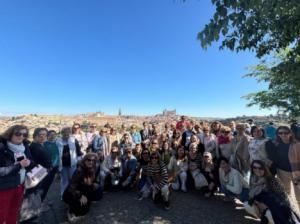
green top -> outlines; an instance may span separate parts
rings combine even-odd
[[[46,149],[49,153],[51,156],[51,160],[53,168],[54,167],[58,167],[59,165],[59,150],[57,146],[55,140],[54,142],[46,141],[44,144],[44,145]]]

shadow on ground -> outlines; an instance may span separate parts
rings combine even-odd
[[[145,199],[141,201],[136,200],[137,192],[121,192],[111,192],[104,194],[103,199],[99,202],[93,203],[90,212],[81,220],[76,223],[85,224],[105,224],[138,223],[143,224],[150,223],[161,224],[178,223],[182,224],[187,223],[196,224],[222,224],[226,223],[231,224],[242,224],[240,223],[250,224],[259,223],[258,221],[246,216],[245,210],[240,209],[236,209],[234,204],[230,202],[223,202],[221,197],[218,196],[214,198],[207,199],[202,196],[200,192],[194,191],[188,193],[174,192],[171,193],[171,209],[168,211],[164,210],[162,206],[156,205],[149,199]],[[40,219],[39,223],[48,224],[62,224],[67,223],[67,209],[65,204],[60,200],[59,193],[59,183],[57,180],[51,188],[47,198],[53,202],[50,210],[46,213],[43,213]]]

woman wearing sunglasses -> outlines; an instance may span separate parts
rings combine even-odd
[[[63,201],[69,205],[68,219],[70,223],[71,222],[75,221],[82,216],[88,213],[90,205],[92,201],[99,201],[102,197],[102,189],[101,189],[97,172],[96,165],[97,155],[94,153],[87,153],[84,157],[80,163],[63,195]]]
[[[24,141],[28,136],[28,128],[24,126],[20,125],[14,125],[5,131],[1,138],[0,149],[0,199],[1,203],[0,210],[0,223],[16,223],[17,221],[18,215],[23,198],[24,190],[24,185],[26,172],[30,170],[34,165],[34,163],[30,161],[31,157],[27,144],[24,145]]]
[[[285,189],[288,194],[292,199],[292,200],[298,204],[298,210],[300,207],[300,143],[297,143],[294,139],[290,128],[286,126],[281,126],[277,128],[276,136],[277,136],[273,146],[272,151],[268,153],[270,156],[274,166],[276,167],[277,175],[283,184]]]
[[[158,202],[162,199],[165,209],[168,210],[170,209],[169,196],[168,175],[167,168],[165,164],[161,161],[160,157],[159,152],[155,151],[150,153],[150,161],[147,167],[147,183],[146,183],[141,191],[144,197],[145,197],[149,196],[152,192],[152,198],[156,204]]]
[[[251,165],[251,175],[250,184],[249,199],[248,203],[245,203],[245,208],[249,213],[261,218],[261,223],[289,224],[294,223],[299,223],[300,220],[294,209],[292,208],[287,195],[278,179],[273,176],[263,161],[258,160],[254,160]]]

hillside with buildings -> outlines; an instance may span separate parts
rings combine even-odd
[[[99,127],[103,126],[108,123],[113,126],[117,128],[124,124],[128,127],[132,124],[135,124],[139,127],[141,127],[143,122],[147,121],[150,123],[156,123],[162,126],[167,122],[170,123],[175,122],[180,119],[180,115],[176,114],[176,110],[165,110],[160,114],[149,116],[143,116],[123,115],[119,113],[119,115],[106,115],[105,113],[101,112],[88,113],[75,115],[51,115],[29,114],[19,116],[5,117],[0,117],[0,134],[9,127],[16,124],[23,124],[30,128],[31,133],[33,129],[37,127],[44,127],[58,131],[63,127],[68,126],[72,126],[75,122],[83,125],[83,129],[87,129],[90,123],[96,123]],[[214,120],[218,120],[225,124],[229,123],[231,121],[244,122],[248,119],[254,119],[255,123],[262,124],[272,121],[276,124],[288,123],[286,118],[275,116],[269,115],[271,116],[243,116],[232,118],[220,119],[222,118],[204,117],[187,117],[197,122],[202,121],[210,122]]]

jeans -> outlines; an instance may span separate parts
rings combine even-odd
[[[69,183],[70,179],[71,181],[72,176],[76,169],[76,167],[63,167],[61,171],[61,181],[60,192],[61,196],[62,196]]]
[[[243,188],[241,193],[240,194],[236,194],[226,189],[227,188],[223,185],[220,186],[220,191],[225,194],[226,197],[236,197],[242,201],[243,202],[248,201],[249,199],[249,189],[247,188]]]

